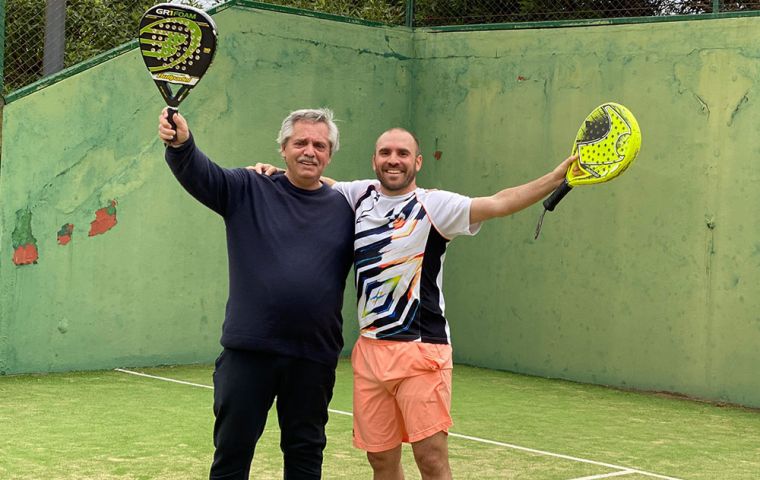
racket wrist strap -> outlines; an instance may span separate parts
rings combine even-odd
[[[548,210],[544,209],[539,218],[536,228],[534,238],[534,240],[537,240],[540,234],[541,229],[544,217],[547,211]]]
[[[553,211],[557,205],[572,189],[565,178],[560,186],[556,188],[552,194],[543,202],[544,209],[539,219],[535,232],[534,239],[538,239],[541,229],[544,217],[547,211]]]

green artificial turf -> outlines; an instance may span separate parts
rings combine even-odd
[[[449,440],[451,463],[455,479],[488,479],[565,480],[619,472],[623,468],[641,471],[615,477],[630,480],[668,477],[701,480],[756,479],[760,470],[760,411],[709,404],[651,394],[629,392],[456,365],[454,373],[454,397],[452,411],[455,423]],[[212,389],[112,371],[0,377],[0,478],[10,480],[95,479],[206,479],[212,455]],[[351,446],[351,416],[351,400],[350,363],[341,360],[330,418],[323,478],[355,479],[372,478],[364,453]],[[274,412],[256,451],[251,477],[265,479],[283,478],[278,433]],[[206,386],[211,386],[211,366],[181,366],[131,370]],[[405,446],[404,461],[407,478],[418,478],[410,447]]]

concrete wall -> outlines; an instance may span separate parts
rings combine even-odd
[[[157,121],[163,102],[136,49],[127,53],[5,106],[0,191],[0,372],[9,373],[105,368],[118,366],[209,361],[217,355],[227,289],[227,266],[223,221],[194,200],[177,184],[163,160],[163,147],[156,137]],[[259,161],[279,163],[275,138],[282,120],[292,109],[330,105],[336,112],[343,135],[342,147],[325,173],[342,179],[370,175],[371,144],[385,124],[409,124],[411,38],[408,30],[370,27],[243,8],[230,8],[214,16],[222,35],[214,65],[181,106],[200,147],[221,165],[242,166]],[[349,348],[356,334],[353,290],[348,288],[344,311]],[[66,233],[68,224],[74,225],[68,244],[59,245],[58,232]],[[17,265],[32,260],[31,246],[17,254],[18,246],[33,245],[37,252],[36,263]]]
[[[658,24],[415,35],[416,51],[419,58],[414,123],[426,153],[424,184],[478,196],[543,175],[567,155],[584,114],[605,101],[621,102],[634,112],[643,131],[642,153],[625,175],[611,183],[577,188],[545,219],[540,239],[532,238],[542,207],[538,204],[509,218],[491,221],[475,239],[456,239],[449,250],[444,286],[457,361],[545,376],[644,389],[674,391],[696,396],[760,406],[760,294],[760,221],[755,211],[760,203],[760,174],[755,167],[760,149],[760,59],[758,17]]]
[[[538,204],[509,218],[490,221],[476,238],[455,240],[449,249],[444,282],[456,361],[538,375],[635,388],[669,391],[760,407],[760,297],[754,292],[760,280],[760,223],[753,211],[760,197],[754,159],[760,152],[755,126],[760,124],[756,79],[760,77],[760,18],[741,18],[671,23],[454,33],[367,26],[232,7],[215,15],[221,33],[219,53],[209,73],[182,106],[201,147],[223,166],[278,160],[274,138],[280,121],[292,108],[330,105],[341,120],[342,146],[327,173],[346,179],[370,176],[369,158],[375,136],[388,126],[405,125],[420,134],[425,161],[419,184],[479,196],[541,176],[567,155],[579,124],[588,111],[607,100],[623,103],[635,113],[643,130],[643,149],[637,162],[615,183],[575,189],[545,220],[541,238],[532,237],[541,208]],[[223,224],[177,185],[164,163],[154,129],[162,102],[135,50],[6,105],[0,178],[0,372],[12,373],[208,361],[216,355],[227,284]],[[346,290],[346,344],[355,339],[354,291]],[[39,254],[35,264],[23,265],[34,253],[16,247],[32,243]]]

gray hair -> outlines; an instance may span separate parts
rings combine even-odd
[[[291,112],[283,121],[277,139],[278,144],[283,147],[293,134],[294,124],[298,121],[307,121],[317,123],[321,122],[327,125],[328,129],[328,137],[331,147],[331,155],[339,150],[339,132],[337,127],[333,120],[333,113],[330,109],[324,108],[318,109],[302,109]]]

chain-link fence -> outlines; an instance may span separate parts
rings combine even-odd
[[[3,94],[7,93],[90,58],[136,38],[136,29],[142,15],[150,6],[162,2],[154,0],[5,0],[5,33],[3,79]],[[196,6],[211,5],[213,1],[186,0],[179,2]]]
[[[136,38],[136,27],[143,12],[160,0],[5,0],[5,38],[3,80],[3,95]],[[394,25],[428,26],[523,22],[560,21],[587,19],[708,14],[753,10],[760,10],[760,1],[692,0],[267,0],[267,3],[351,17]],[[217,4],[222,0],[173,0],[206,9]]]
[[[430,26],[497,23],[561,21],[586,19],[712,14],[731,11],[760,10],[760,1],[688,0],[501,0],[416,0],[414,7],[414,26]]]

